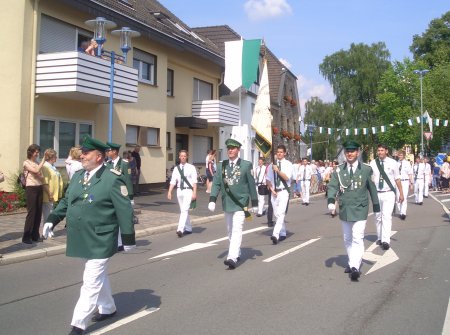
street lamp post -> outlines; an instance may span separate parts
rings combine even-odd
[[[120,35],[120,45],[123,55],[118,55],[113,51],[110,52],[110,84],[109,107],[109,118],[108,141],[112,143],[113,106],[114,90],[114,75],[116,58],[126,64],[127,60],[127,54],[131,48],[131,38],[140,36],[140,32],[134,31],[127,27],[124,27],[119,30],[112,31],[112,35]],[[102,53],[103,45],[106,41],[106,30],[116,27],[115,23],[102,17],[98,17],[95,19],[86,21],[85,24],[94,27],[94,38],[98,45],[97,52],[97,57],[101,57]]]
[[[310,138],[310,161],[312,161],[312,151],[313,153],[312,144],[312,135],[314,127],[313,125],[308,125],[308,127]]]
[[[420,85],[420,114],[421,134],[421,151],[420,155],[423,156],[424,154],[424,150],[423,131],[423,78],[425,74],[429,72],[430,71],[425,69],[423,70],[415,70],[413,71],[414,73],[419,75]]]

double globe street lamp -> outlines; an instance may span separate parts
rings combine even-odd
[[[109,108],[109,118],[108,141],[112,143],[113,102],[114,94],[114,76],[116,59],[125,64],[127,63],[127,54],[131,48],[131,38],[140,36],[139,32],[132,30],[128,27],[123,27],[119,30],[113,30],[111,34],[120,36],[120,48],[123,54],[121,55],[116,55],[114,51],[110,51],[110,85]],[[116,27],[116,24],[112,21],[107,20],[102,17],[95,18],[97,19],[85,21],[85,24],[94,28],[94,35],[93,39],[98,43],[97,52],[97,56],[101,58],[103,51],[103,45],[106,41],[106,30],[111,29]]]

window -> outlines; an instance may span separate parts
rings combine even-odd
[[[170,69],[167,69],[167,96],[174,96],[174,71]]]
[[[137,69],[138,73],[139,81],[153,85],[156,85],[156,56],[145,52],[135,48],[133,50],[134,55],[133,60],[133,68]]]
[[[129,145],[138,145],[139,127],[137,126],[130,125],[126,125],[126,144]]]
[[[166,134],[166,147],[167,149],[171,149],[172,148],[171,143],[171,134],[172,133],[168,132]]]
[[[42,14],[41,16],[39,53],[51,53],[77,50],[80,46],[82,41],[87,41],[91,39],[93,35],[93,33],[69,24],[46,15]]]
[[[193,97],[193,101],[204,100],[211,100],[213,96],[213,85],[210,83],[194,78]]]
[[[159,138],[159,128],[147,128],[147,134],[146,145],[149,146],[158,146],[160,145]]]
[[[51,119],[41,118],[39,121],[38,142],[43,153],[47,148],[52,148],[58,152],[58,156],[61,161],[66,158],[71,148],[76,145],[80,145],[86,135],[93,136],[93,124],[88,121],[75,121]]]
[[[193,160],[194,164],[202,164],[202,167],[205,163],[205,158],[207,154],[207,151],[213,148],[213,139],[212,137],[200,136],[193,136],[193,148],[195,148],[194,152],[193,153]]]

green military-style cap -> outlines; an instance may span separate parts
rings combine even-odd
[[[99,150],[97,151],[105,152],[109,147],[104,143],[94,138],[92,138],[88,136],[86,136],[82,144],[81,145],[81,150],[84,151]]]
[[[343,143],[344,150],[358,150],[360,148],[360,144],[353,140],[348,140]]]
[[[116,150],[119,151],[119,150],[121,146],[121,145],[114,143],[110,142],[106,142],[107,146],[112,150]]]
[[[226,147],[235,147],[239,148],[243,145],[241,143],[234,139],[228,138],[230,139],[227,139],[225,143]]]

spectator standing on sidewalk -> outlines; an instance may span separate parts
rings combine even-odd
[[[192,227],[189,215],[189,209],[191,208],[191,204],[195,202],[197,194],[197,169],[191,164],[187,163],[188,153],[185,149],[179,152],[179,165],[176,166],[173,171],[167,196],[168,200],[172,200],[172,192],[175,187],[177,188],[177,197],[180,210],[180,215],[176,233],[180,239],[183,235],[192,233]]]
[[[220,191],[222,199],[222,206],[225,213],[225,221],[227,225],[228,235],[230,244],[228,254],[224,263],[230,269],[235,269],[240,260],[242,237],[242,232],[245,218],[251,216],[248,207],[250,203],[255,212],[258,201],[255,182],[252,173],[252,163],[248,161],[240,159],[238,155],[240,151],[241,143],[233,139],[227,139],[225,143],[227,150],[228,159],[218,164],[218,169],[213,181],[208,208],[212,213],[215,209],[215,204]]]
[[[54,165],[57,159],[57,152],[53,149],[47,149],[44,153],[45,162],[42,169],[43,179],[43,190],[44,188],[43,197],[43,225],[46,219],[53,210],[54,204],[62,198],[63,194],[63,182],[62,177],[60,173]]]
[[[139,183],[141,172],[141,157],[139,151],[140,153],[140,146],[138,145],[136,145],[133,150],[131,154],[133,157],[136,163],[136,170],[135,183],[133,183],[133,194],[135,195],[139,195],[140,193],[139,187]]]
[[[377,215],[380,210],[377,188],[372,180],[373,171],[369,165],[358,162],[359,151],[360,145],[351,139],[343,143],[346,161],[337,167],[332,173],[331,179],[328,185],[328,208],[332,214],[336,209],[335,202],[338,195],[339,207],[339,216],[342,226],[344,242],[348,257],[348,264],[345,269],[345,273],[348,273],[352,281],[357,281],[360,276],[360,269],[364,252],[364,237],[369,208],[369,195],[370,195],[374,211]]]
[[[26,244],[32,244],[33,241],[37,242],[41,240],[39,231],[42,213],[43,197],[43,184],[44,180],[42,174],[42,168],[45,162],[45,157],[38,164],[38,160],[40,152],[40,147],[36,144],[31,144],[27,150],[27,158],[23,163],[23,171],[26,182],[25,192],[26,198],[27,215],[26,217],[22,242]]]
[[[80,147],[72,147],[69,153],[69,155],[65,162],[67,174],[70,182],[75,172],[81,170],[82,166],[80,157],[81,155],[81,151]]]
[[[86,137],[82,145],[82,154],[81,158],[84,169],[75,174],[66,192],[65,196],[47,219],[43,231],[44,238],[49,236],[53,228],[66,217],[67,225],[67,239],[66,256],[85,259],[85,266],[82,285],[79,298],[74,310],[71,323],[72,329],[69,335],[83,334],[87,326],[89,317],[98,309],[91,321],[99,322],[112,317],[116,314],[116,306],[111,291],[108,275],[108,261],[116,253],[119,227],[121,231],[125,252],[135,247],[135,234],[132,219],[133,211],[128,196],[128,191],[122,177],[104,165],[105,153],[108,146],[97,139]]]

